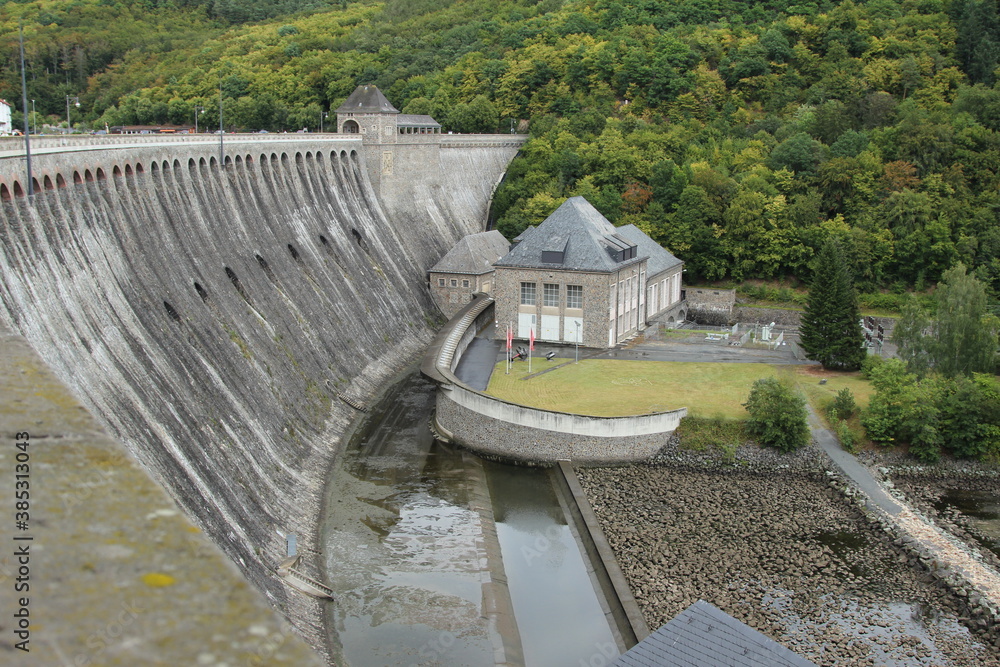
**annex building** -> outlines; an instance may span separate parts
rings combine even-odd
[[[480,292],[491,294],[494,271],[493,264],[507,254],[510,248],[510,242],[498,231],[493,230],[465,236],[436,264],[429,271],[429,288],[433,298],[446,317],[450,319],[469,303],[475,293]]]
[[[517,338],[528,338],[533,328],[536,340],[579,344],[595,348],[614,347],[645,328],[655,319],[667,322],[685,319],[681,287],[683,263],[633,225],[615,227],[583,197],[571,197],[538,226],[527,230],[517,238],[510,252],[494,263],[493,292],[497,324],[501,330],[512,324]]]

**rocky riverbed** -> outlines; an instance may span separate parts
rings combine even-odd
[[[710,470],[673,464],[578,470],[580,479],[651,630],[663,625],[700,597],[819,665],[969,665],[1000,666],[998,629],[970,622],[963,602],[940,587],[928,573],[913,568],[907,558],[824,474],[806,469],[764,472],[729,468]]]

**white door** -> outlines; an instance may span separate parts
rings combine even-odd
[[[582,334],[583,320],[579,317],[566,317],[564,321],[564,333],[563,340],[566,342],[582,343]]]
[[[532,329],[534,329],[537,337],[538,331],[537,329],[536,314],[530,314],[518,313],[518,326],[517,337],[523,339],[528,339]]]
[[[559,334],[559,329],[560,317],[557,315],[541,315],[541,332],[536,332],[537,338],[544,340],[558,341],[560,339]]]

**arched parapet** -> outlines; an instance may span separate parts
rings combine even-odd
[[[219,137],[208,135],[117,135],[54,137],[31,137],[32,163],[40,193],[45,191],[44,175],[48,175],[53,184],[52,189],[58,189],[60,180],[68,186],[84,185],[107,176],[131,178],[148,172],[156,162],[160,174],[175,170],[193,158],[197,164],[204,158],[206,165],[236,164],[236,155],[242,155],[244,165],[271,157],[279,163],[283,155],[289,161],[299,153],[306,162],[327,151],[341,151],[361,146],[361,136],[329,134],[319,135],[281,134],[250,135],[225,134],[222,143]],[[15,197],[13,182],[20,181],[23,192],[26,181],[23,139],[0,137],[0,183],[5,183],[11,198]]]

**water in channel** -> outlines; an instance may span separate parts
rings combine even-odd
[[[970,522],[976,537],[982,547],[988,549],[1000,558],[1000,497],[990,491],[955,488],[948,488],[945,493],[934,505],[939,512],[944,512],[950,509],[958,510]]]
[[[337,598],[329,607],[336,665],[371,666],[385,665],[492,665],[506,660],[509,664],[546,665],[606,664],[604,656],[618,652],[583,559],[545,471],[484,463],[474,455],[435,442],[427,426],[434,400],[434,385],[414,372],[386,395],[350,443],[331,479],[322,535],[325,575]],[[504,610],[512,609],[516,622]]]

